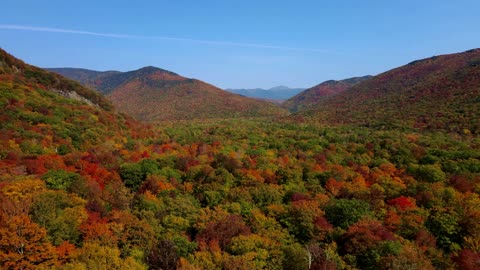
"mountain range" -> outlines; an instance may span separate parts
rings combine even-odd
[[[436,56],[416,61],[375,76],[366,76],[334,81],[327,81],[299,93],[282,104],[283,109],[269,102],[254,99],[227,92],[199,80],[189,79],[172,72],[153,67],[148,67],[128,72],[108,71],[102,72],[80,69],[50,69],[75,80],[106,95],[118,110],[141,120],[149,121],[212,118],[252,117],[261,116],[285,116],[288,110],[295,113],[291,118],[300,117],[325,124],[349,124],[390,127],[403,127],[427,129],[441,129],[455,132],[478,133],[480,128],[479,100],[480,84],[480,49],[475,49],[460,53]],[[266,92],[287,92],[292,89],[284,87],[278,87]],[[253,89],[250,93],[264,91]]]
[[[287,111],[272,104],[226,92],[206,83],[153,67],[147,67],[129,72],[64,69],[79,82],[25,63],[0,49],[0,236],[0,269],[367,269],[479,269],[480,211],[478,192],[480,185],[480,48],[466,52],[423,59],[372,77],[325,82],[300,94],[289,102],[298,111],[285,117]],[[196,121],[167,121],[148,125],[118,110],[149,121],[191,119]]]
[[[387,127],[398,126],[426,129],[441,129],[455,132],[478,133],[480,128],[479,100],[480,84],[480,49],[474,49],[461,53],[437,56],[412,62],[403,66],[372,77],[367,76],[337,81],[328,81],[306,90],[285,102],[282,106],[295,113],[292,118],[301,117],[326,124],[343,124],[378,125]],[[118,110],[141,120],[151,121],[208,118],[220,118],[287,115],[286,111],[273,104],[229,93],[199,80],[189,79],[172,72],[153,67],[148,67],[128,72],[109,71],[103,72],[81,69],[64,68],[51,70],[79,81],[79,83],[68,80],[60,76],[26,64],[1,50],[1,66],[4,74],[22,74],[22,79],[32,83],[38,83],[57,93],[110,110],[113,103]],[[89,86],[97,91],[90,91]]]
[[[306,88],[290,88],[286,86],[277,86],[267,89],[258,88],[250,89],[224,89],[227,91],[245,96],[250,97],[269,100],[280,100],[280,101],[288,99],[301,92]]]
[[[137,70],[126,72],[110,71],[102,72],[84,69],[66,68],[57,68],[49,70],[70,78],[105,95],[116,107],[119,111],[130,115],[139,120],[146,121],[177,120],[216,118],[279,116],[287,114],[285,110],[269,102],[254,99],[231,93],[199,80],[186,78],[169,71],[149,66]]]

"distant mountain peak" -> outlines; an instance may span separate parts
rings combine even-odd
[[[273,87],[267,90],[272,91],[281,91],[293,89],[286,86],[282,85],[274,87]]]
[[[214,86],[198,80],[186,78],[172,72],[152,66],[147,66],[136,70],[112,74],[98,73],[86,73],[80,70],[81,76],[72,72],[75,70],[66,70],[56,69],[55,71],[66,76],[78,79],[78,81],[103,93],[111,100],[119,111],[130,115],[140,120],[150,121],[173,120],[180,120],[200,118],[222,118],[268,116],[281,116],[287,114],[285,110],[275,105],[265,101],[261,101],[229,93]]]
[[[129,71],[132,72],[134,72],[146,74],[157,73],[155,72],[165,73],[176,76],[181,76],[173,72],[166,70],[153,66],[146,66],[144,67],[143,67],[133,71]]]
[[[287,99],[295,95],[304,90],[304,88],[292,88],[285,86],[281,85],[279,86],[273,87],[269,89],[256,88],[252,89],[226,89],[227,91],[245,96],[250,97],[261,99],[282,101]]]

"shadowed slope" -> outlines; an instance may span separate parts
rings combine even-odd
[[[438,56],[412,62],[406,65],[381,74],[354,86],[342,93],[320,102],[314,109],[303,114],[319,121],[331,124],[345,123],[362,124],[360,125],[401,126],[412,127],[424,129],[439,129],[458,132],[480,133],[480,49],[475,49],[462,53]]]

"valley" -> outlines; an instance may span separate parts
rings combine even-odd
[[[0,51],[0,261],[1,269],[395,269],[478,269],[480,257],[480,67],[480,49],[420,60],[377,75],[325,82],[300,93],[280,105],[228,93],[210,84],[155,67],[147,67],[128,72],[109,71],[103,72],[81,69],[42,69],[29,65],[5,51]]]

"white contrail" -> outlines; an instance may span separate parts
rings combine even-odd
[[[0,24],[0,29],[9,30],[14,30],[29,31],[42,32],[61,33],[85,35],[108,37],[115,38],[138,39],[164,40],[177,41],[218,45],[229,46],[248,47],[270,49],[301,51],[311,52],[332,53],[326,50],[317,49],[303,48],[280,46],[262,44],[221,41],[206,40],[185,38],[181,38],[162,36],[131,35],[127,34],[104,33],[78,30],[55,28],[30,26],[18,25]]]

